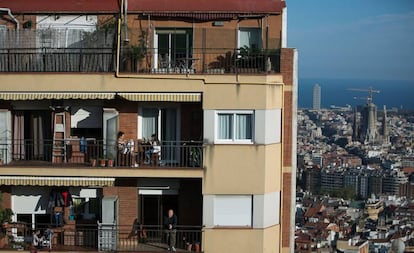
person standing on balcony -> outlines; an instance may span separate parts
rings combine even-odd
[[[168,246],[167,250],[170,251],[170,250],[174,252],[176,251],[175,247],[176,239],[177,216],[175,215],[173,210],[171,208],[168,212],[168,214],[165,218],[164,216],[164,227],[166,235],[166,238]]]
[[[117,145],[118,161],[118,165],[122,166],[125,165],[126,161],[127,145],[126,147],[127,142],[125,139],[125,133],[121,131],[119,131],[117,137]]]

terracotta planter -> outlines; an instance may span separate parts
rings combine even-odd
[[[108,159],[107,164],[108,167],[113,167],[114,161],[113,159]]]
[[[0,239],[0,248],[2,249],[7,247],[9,242],[8,243],[8,238],[9,237],[5,236],[1,238]]]
[[[106,160],[105,159],[101,159],[100,161],[99,159],[99,163],[100,167],[105,167],[106,165]]]
[[[92,167],[96,167],[97,165],[97,160],[95,159],[91,159],[90,162]]]

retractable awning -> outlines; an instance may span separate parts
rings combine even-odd
[[[0,100],[31,100],[54,99],[112,99],[115,97],[115,93],[107,92],[0,92]]]
[[[102,187],[107,186],[113,186],[116,178],[96,177],[51,177],[29,176],[0,176],[0,185],[12,185],[16,186],[20,185],[41,186],[85,186],[83,187],[92,186],[98,186]]]
[[[132,101],[158,101],[179,102],[200,102],[201,100],[201,93],[118,93],[119,96],[125,99]]]

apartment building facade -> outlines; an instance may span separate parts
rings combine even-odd
[[[284,1],[264,0],[246,1],[224,0],[219,6],[213,2],[180,0],[171,4],[165,1],[75,0],[59,1],[41,0],[34,2],[0,0],[0,160],[0,188],[2,195],[2,207],[13,209],[12,222],[25,225],[33,229],[52,224],[55,230],[53,247],[68,246],[85,247],[101,250],[123,250],[146,251],[166,245],[162,221],[170,208],[178,215],[177,248],[208,252],[291,252],[293,243],[296,147],[297,57],[296,50],[286,48],[286,5]],[[10,230],[15,238],[24,236],[17,226]],[[156,149],[149,141],[154,134],[160,139]],[[146,230],[146,239],[139,237]]]

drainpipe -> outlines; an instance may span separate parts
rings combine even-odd
[[[128,0],[124,0],[124,7],[123,5],[124,11],[124,20],[125,28],[124,26],[125,32],[125,42],[129,42],[128,33],[128,26],[127,21],[128,17],[127,19],[128,12],[127,14],[128,10]]]
[[[16,30],[19,30],[19,22],[14,16],[11,12],[12,11],[8,8],[0,8],[0,12],[7,12],[7,13],[13,20],[16,24]]]

